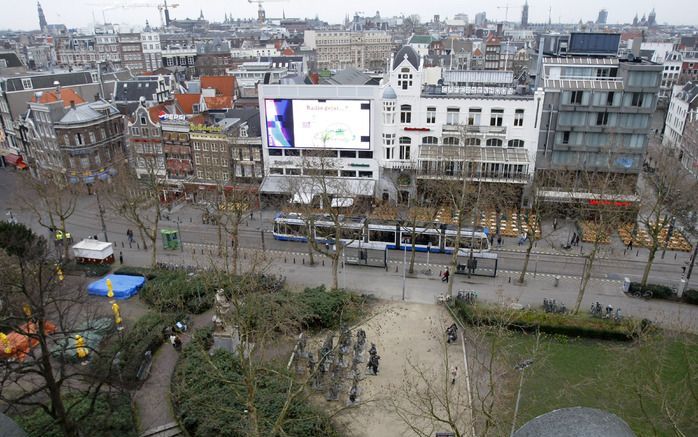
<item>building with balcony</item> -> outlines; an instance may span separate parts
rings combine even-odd
[[[304,43],[308,48],[316,51],[318,69],[342,69],[348,67],[360,69],[380,70],[385,67],[385,61],[393,51],[392,37],[390,33],[382,31],[332,31],[306,30],[304,36]]]
[[[536,161],[536,176],[542,186],[556,188],[570,180],[583,181],[593,174],[609,174],[614,186],[604,188],[605,194],[623,196],[635,194],[638,177],[649,140],[650,122],[656,107],[662,72],[661,65],[637,58],[621,59],[610,56],[599,56],[545,57],[542,61],[541,77],[544,85],[545,94]],[[561,200],[553,196],[548,200],[555,201]],[[595,193],[586,193],[590,199]],[[545,192],[555,193],[554,189]]]
[[[532,91],[528,86],[517,84],[511,71],[443,70],[440,85],[423,85],[423,62],[410,47],[403,47],[391,61],[391,72],[382,96],[382,153],[378,154],[383,172],[383,179],[388,187],[390,197],[403,201],[419,194],[420,181],[468,178],[473,181],[514,184],[522,190],[530,182],[535,166],[535,155],[542,108],[543,90]]]
[[[66,171],[66,177],[70,183],[83,183],[89,185],[93,184],[97,179],[107,180],[118,171],[119,167],[127,162],[124,132],[124,118],[114,106],[103,100],[93,102],[80,105],[72,104],[70,108],[60,120],[54,124],[59,147]]]
[[[664,135],[662,145],[675,149],[680,147],[683,141],[683,134],[687,121],[698,119],[698,84],[691,82],[684,85],[678,85],[674,87],[671,99],[668,108],[664,131]]]

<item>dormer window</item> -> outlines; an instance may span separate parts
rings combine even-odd
[[[240,127],[240,135],[238,135],[242,138],[247,138],[248,136],[248,128],[247,124],[245,124]]]
[[[413,74],[410,68],[402,68],[398,75],[398,88],[405,90],[412,86]]]

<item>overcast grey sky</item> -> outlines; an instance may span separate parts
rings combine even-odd
[[[317,14],[320,18],[332,22],[340,22],[346,13],[362,12],[372,16],[377,9],[384,16],[419,14],[424,22],[430,19],[435,14],[450,18],[457,13],[467,13],[472,20],[477,12],[485,11],[490,20],[504,20],[505,9],[496,7],[510,5],[508,16],[510,21],[519,19],[521,6],[525,0],[442,0],[435,2],[419,0],[354,0],[350,2],[335,0],[273,0],[265,5],[268,17],[280,17],[284,10],[287,17],[313,17]],[[600,9],[605,7],[609,12],[608,23],[630,22],[637,11],[640,16],[656,7],[658,23],[696,24],[695,2],[687,0],[632,0],[587,0],[581,1],[559,0],[530,0],[529,5],[529,22],[547,22],[549,7],[552,7],[552,21],[573,22],[595,20]],[[88,27],[93,21],[93,13],[97,22],[102,22],[102,9],[119,4],[158,4],[161,0],[42,0],[42,4],[48,23],[63,23],[70,27]],[[180,3],[179,7],[171,12],[173,18],[197,18],[201,8],[206,19],[213,21],[222,21],[226,12],[237,18],[256,17],[257,5],[244,0],[169,0],[169,3]],[[38,28],[36,4],[34,0],[0,0],[0,29],[19,29],[28,30]],[[160,19],[156,6],[127,9],[114,9],[104,12],[107,21],[142,26],[147,18],[152,25],[159,25]]]

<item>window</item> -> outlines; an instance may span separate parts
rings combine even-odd
[[[412,82],[413,76],[409,68],[402,68],[398,76],[398,87],[404,90],[408,90],[408,87],[412,86]]]
[[[515,110],[514,119],[514,125],[515,127],[519,127],[523,126],[524,118],[524,110],[522,109],[517,109]]]
[[[95,133],[92,131],[90,131],[89,134],[90,143],[93,144],[97,141],[96,140]]]
[[[410,153],[411,139],[408,137],[400,137],[399,142],[399,159],[402,160],[409,160],[410,158]]]
[[[193,145],[193,147],[195,151],[199,151],[200,149],[200,143],[196,142],[194,142]]]
[[[204,142],[203,144],[202,142],[202,150],[205,151],[209,151],[209,147],[208,143]]]
[[[354,151],[340,150],[340,158],[356,158],[356,152]],[[289,156],[287,152],[286,156]]]
[[[340,175],[343,177],[356,177],[356,171],[348,170],[341,170]]]
[[[395,134],[383,134],[383,142],[385,149],[385,160],[395,159],[394,151],[395,139]]]
[[[459,138],[457,137],[444,137],[443,140],[443,144],[446,145],[458,145],[459,143]]]
[[[514,140],[509,140],[508,145],[509,148],[523,148],[524,146],[524,141],[519,139],[512,139]]]
[[[465,141],[465,145],[468,146],[480,146],[481,144],[481,140],[478,138],[467,138]]]
[[[21,81],[23,89],[28,90],[33,88],[32,80],[29,78],[22,78]]]
[[[373,172],[371,171],[359,171],[358,174],[359,178],[373,178]]]
[[[503,142],[501,139],[491,138],[486,141],[486,146],[491,147],[502,147]]]
[[[82,157],[84,158],[80,158],[80,164],[81,168],[86,169],[88,169],[90,166],[89,158],[87,157]]]
[[[100,157],[98,153],[95,153],[94,157],[94,161],[96,166],[101,166],[101,161]]]
[[[295,168],[287,168],[286,170],[286,174],[289,175],[300,176],[301,174],[301,169]]]
[[[604,113],[599,113],[597,114],[596,123],[597,126],[604,126],[608,124],[608,113],[606,112],[602,112]]]
[[[423,137],[422,142],[423,145],[437,145],[438,143],[438,138],[433,136],[425,136],[427,137]]]
[[[214,143],[212,143],[210,148],[211,152],[217,152],[218,150],[217,145]]]
[[[192,104],[192,112],[196,114],[200,112],[200,105],[198,104]]]
[[[411,105],[401,105],[400,119],[401,123],[406,124],[412,123],[411,122]]]
[[[490,126],[502,126],[503,122],[503,116],[504,110],[502,109],[492,109],[491,112]]]
[[[358,154],[359,159],[372,159],[373,157],[373,152],[371,151],[359,151]]]
[[[637,107],[641,107],[643,105],[644,99],[644,94],[642,93],[633,93],[632,97],[631,106]]]
[[[447,108],[447,124],[450,125],[457,125],[459,122],[459,108]]]
[[[245,125],[241,126],[240,129],[240,137],[243,138],[247,138],[248,136],[248,127],[246,123]]]
[[[78,134],[75,134],[75,144],[78,145],[84,145],[82,136],[80,133],[76,133]]]
[[[615,93],[613,92],[608,92],[607,95],[607,100],[606,102],[607,106],[612,106],[614,101]]]
[[[279,149],[268,149],[268,152],[269,156],[282,156],[283,150]]]
[[[468,112],[468,125],[472,126],[475,125],[479,125],[480,123],[481,113],[481,109],[479,108],[471,108]]]
[[[66,146],[69,145],[70,145],[69,135],[65,134],[63,136],[63,141]]]
[[[436,121],[436,108],[434,107],[428,107],[427,109],[426,122],[428,124],[434,124]]]
[[[142,125],[146,125],[147,123],[146,117],[145,115],[141,115],[140,118],[140,124]]]
[[[395,113],[396,101],[383,101],[384,119],[384,124],[391,125],[395,123]]]
[[[570,104],[581,104],[583,99],[583,92],[581,91],[572,91],[570,95]]]
[[[565,131],[562,135],[562,144],[569,144],[570,140],[570,133],[569,131]]]
[[[100,131],[101,138],[102,140],[106,140],[107,137],[106,132],[104,128],[101,128]]]

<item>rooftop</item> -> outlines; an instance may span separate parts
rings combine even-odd
[[[77,104],[82,104],[86,101],[76,92],[70,88],[62,88],[58,91],[48,91],[41,93],[36,93],[40,96],[35,95],[31,101],[35,103],[47,104],[63,100],[63,104],[66,108],[71,106],[71,101]]]
[[[608,412],[596,409],[580,407],[574,407],[555,410],[535,418],[524,425],[513,434],[514,437],[558,437],[562,436],[569,437],[636,437],[628,425],[619,417]]]
[[[120,113],[114,106],[103,100],[92,102],[73,107],[72,106],[59,122],[60,125],[80,124],[105,118],[105,113],[107,113],[111,116]]]

